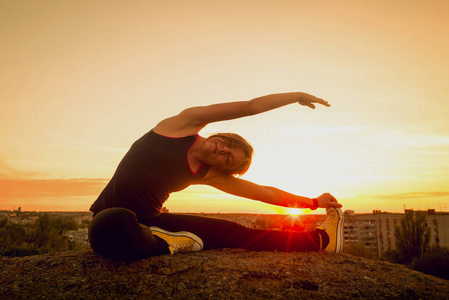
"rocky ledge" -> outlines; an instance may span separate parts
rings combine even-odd
[[[403,266],[344,254],[306,253],[256,252],[232,249],[204,251],[195,253],[158,256],[131,263],[117,262],[105,259],[91,251],[79,252],[65,252],[18,258],[0,258],[0,293],[3,299],[141,299],[350,299],[354,298],[373,299],[449,299],[449,281],[427,275],[408,269]]]

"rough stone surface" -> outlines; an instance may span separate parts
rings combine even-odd
[[[131,263],[115,262],[101,257],[91,251],[79,252],[65,252],[18,258],[0,258],[0,294],[3,299],[174,299],[354,299],[449,299],[449,281],[441,279],[410,270],[402,266],[353,256],[346,254],[259,252],[231,249],[222,249],[194,253],[158,256]]]

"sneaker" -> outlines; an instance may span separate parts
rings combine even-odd
[[[343,237],[342,233],[343,225],[343,211],[339,208],[327,208],[326,211],[327,218],[321,225],[316,228],[325,231],[329,237],[329,242],[326,248],[321,250],[329,252],[336,253],[340,253],[343,248]]]
[[[203,243],[201,239],[196,235],[192,233],[184,231],[176,232],[170,232],[157,227],[149,227],[153,234],[161,238],[168,244],[171,255],[173,255],[178,252],[183,253],[202,251],[203,247]]]

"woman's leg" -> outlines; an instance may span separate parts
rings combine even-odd
[[[320,245],[320,235],[327,235],[321,230],[317,230],[305,232],[293,232],[270,230],[251,229],[237,223],[225,220],[212,218],[177,214],[163,213],[160,216],[146,222],[145,225],[158,227],[171,232],[186,231],[193,233],[201,238],[204,244],[204,249],[229,248],[240,248],[258,251],[318,251],[322,249]],[[324,241],[328,238],[324,236]]]
[[[147,227],[139,224],[135,214],[130,210],[122,208],[109,208],[98,213],[93,219],[89,227],[88,235],[91,246],[94,251],[108,258],[124,260],[132,260],[145,258],[145,257],[169,253],[167,243],[161,239],[152,235],[151,230]]]

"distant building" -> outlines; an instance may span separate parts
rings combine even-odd
[[[343,227],[344,245],[349,246],[350,244],[361,245],[365,248],[372,251],[377,252],[378,244],[377,223],[372,214],[355,214],[354,211],[345,211],[344,222]]]
[[[361,245],[366,248],[376,252],[378,257],[381,257],[385,251],[397,249],[395,234],[395,227],[400,226],[400,222],[406,213],[412,210],[406,210],[405,213],[394,213],[382,212],[378,210],[374,210],[372,214],[355,214],[354,211],[345,211],[344,230],[344,244],[347,246],[351,244]],[[449,247],[449,212],[436,212],[433,208],[426,211],[422,211],[426,217],[426,226],[431,228],[431,238],[430,245],[434,246]]]

